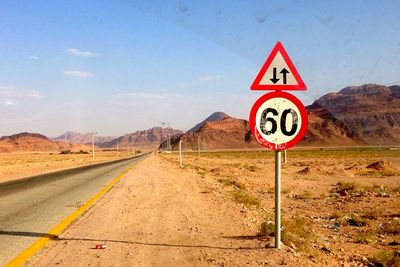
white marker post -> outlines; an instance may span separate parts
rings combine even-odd
[[[287,157],[286,150],[283,150],[283,162],[286,163],[287,163]]]
[[[275,151],[275,248],[280,249],[281,247],[281,151]]]
[[[183,168],[182,153],[182,140],[180,140],[179,143],[179,164],[180,168]]]

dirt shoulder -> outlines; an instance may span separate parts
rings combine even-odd
[[[272,240],[261,240],[254,237],[259,227],[249,222],[253,220],[251,211],[231,201],[227,201],[224,193],[220,191],[214,181],[206,179],[189,168],[181,170],[176,165],[158,156],[153,155],[140,163],[90,210],[61,235],[59,240],[51,241],[47,247],[32,258],[28,265],[41,266],[57,265],[68,266],[98,265],[103,266],[202,266],[206,265],[231,266],[281,264],[311,266],[313,262],[302,256],[285,246],[280,252],[268,247],[272,244]],[[105,243],[107,247],[101,250],[93,249],[97,243]]]

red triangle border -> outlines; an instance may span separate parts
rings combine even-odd
[[[260,70],[254,81],[251,86],[251,90],[306,90],[307,88],[298,72],[286,51],[283,46],[281,42],[278,41],[268,57],[266,61]],[[279,51],[286,62],[290,70],[298,84],[296,85],[264,85],[260,84],[261,80],[270,66],[273,60]]]

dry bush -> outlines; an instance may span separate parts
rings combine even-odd
[[[381,227],[380,232],[383,234],[397,235],[400,234],[400,219],[395,219],[388,222],[383,223]]]
[[[255,165],[246,164],[242,167],[245,169],[250,171],[251,172],[255,172],[261,170],[261,168]]]
[[[397,251],[384,251],[380,252],[375,255],[370,259],[373,264],[373,266],[390,266],[388,267],[396,266],[400,266],[400,253]]]
[[[245,190],[246,188],[246,186],[242,183],[235,180],[234,180],[227,178],[220,178],[222,179],[218,179],[218,183],[219,182],[226,186],[232,186],[242,190]]]
[[[260,200],[250,194],[246,191],[244,190],[238,189],[230,192],[234,199],[239,203],[241,203],[247,206],[259,206],[260,204]]]
[[[356,243],[364,244],[368,244],[375,243],[376,241],[376,234],[369,232],[367,233],[363,233],[359,234],[356,238]]]
[[[282,224],[283,226],[282,237],[282,241],[285,245],[293,247],[294,246],[301,250],[306,250],[311,247],[311,243],[315,240],[315,236],[313,234],[311,230],[313,224],[304,217],[296,217],[289,219],[284,219]]]

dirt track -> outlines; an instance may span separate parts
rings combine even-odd
[[[213,265],[242,266],[246,264],[254,265],[275,264],[293,262],[295,255],[285,247],[279,257],[274,249],[266,248],[271,242],[251,238],[255,230],[247,226],[246,221],[237,215],[240,211],[240,207],[225,200],[220,192],[209,192],[205,181],[188,169],[182,170],[154,155],[138,165],[110,192],[103,198],[87,213],[62,234],[59,241],[51,241],[50,245],[32,259],[29,265],[42,266],[54,265],[75,266],[91,265],[102,266],[176,266]],[[93,249],[96,243],[105,243],[107,248],[103,250]]]

